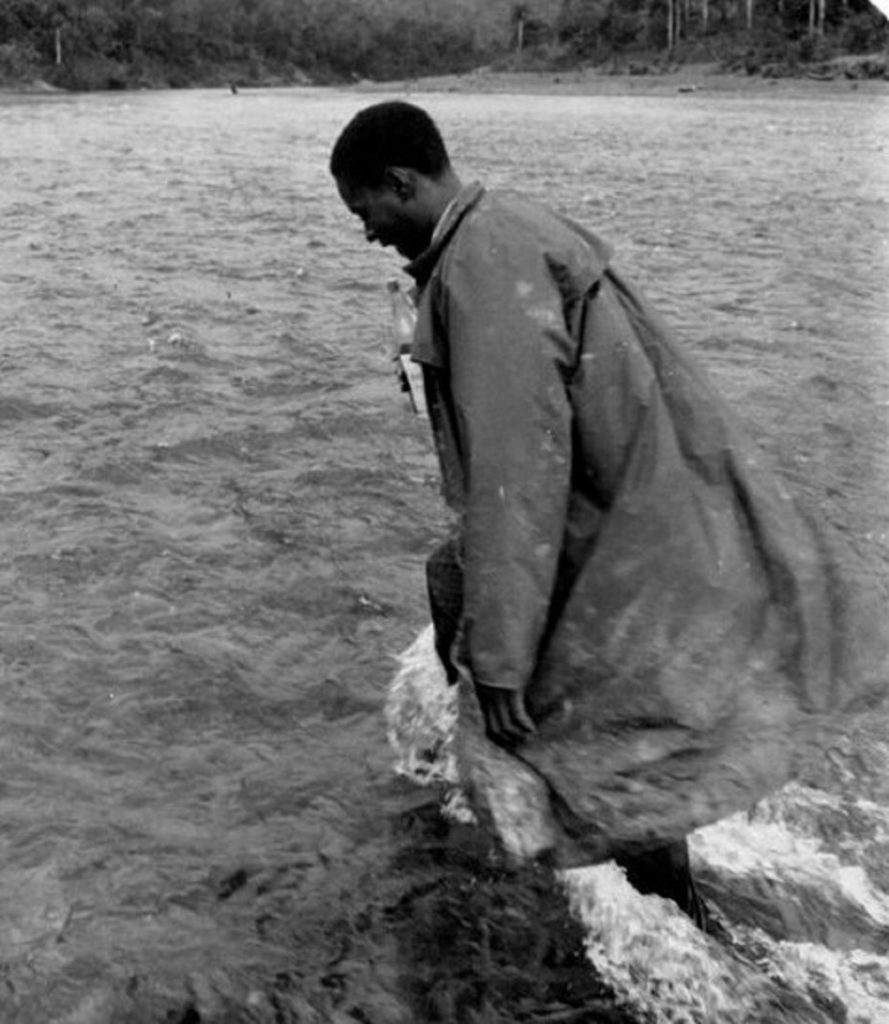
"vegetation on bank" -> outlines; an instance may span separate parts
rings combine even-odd
[[[822,70],[839,54],[872,54],[872,60],[856,62],[854,74],[889,78],[887,20],[865,0],[0,0],[0,84],[22,84],[37,80],[68,89],[126,88],[224,84],[275,84],[340,82],[361,79],[387,80],[464,71],[474,67],[549,69],[593,65],[619,70],[653,70],[687,60],[719,61],[729,69],[782,74],[812,67]]]

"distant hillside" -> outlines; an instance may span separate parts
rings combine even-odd
[[[763,68],[790,70],[843,53],[885,52],[888,38],[886,19],[864,0],[0,0],[0,83],[14,84],[39,79],[67,88],[121,88],[225,83],[328,82],[369,78],[381,80],[460,71],[483,65],[550,68],[623,62],[653,68],[685,60],[717,60],[752,73]],[[875,75],[886,64],[872,64]]]

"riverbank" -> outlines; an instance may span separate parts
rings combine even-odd
[[[822,87],[883,92],[889,84],[889,56],[882,54],[838,56],[829,61],[795,66],[766,65],[752,73],[717,62],[696,62],[665,64],[644,60],[562,69],[506,69],[484,66],[465,72],[398,79],[343,81],[312,77],[300,69],[248,71],[238,66],[216,68],[193,77],[155,73],[110,79],[103,87],[65,88],[39,77],[0,82],[0,92],[35,93],[182,88],[224,88],[234,92],[251,89],[298,87],[347,87],[364,92],[438,92],[494,94],[638,95],[699,92],[783,92],[804,93]]]
[[[790,75],[766,75],[727,70],[718,63],[690,63],[661,69],[632,64],[618,69],[580,68],[564,71],[502,71],[483,67],[464,74],[440,75],[383,82],[361,81],[351,88],[370,93],[398,91],[424,93],[436,92],[493,94],[646,95],[705,92],[712,93],[783,93],[803,94],[821,89],[883,92],[889,90],[889,79],[863,74],[858,68],[868,60],[867,67],[876,67],[876,58],[837,58],[828,69]]]

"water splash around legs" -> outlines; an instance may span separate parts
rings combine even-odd
[[[700,932],[670,900],[638,894],[614,862],[559,872],[573,912],[583,925],[588,958],[627,1006],[655,1022],[750,1024],[757,1021],[812,1022],[847,1021],[851,1024],[880,1024],[889,1005],[889,958],[885,953],[889,924],[889,876],[881,869],[889,843],[889,808],[879,802],[791,783],[746,814],[736,815],[694,833],[689,841],[695,875],[725,928],[719,941]],[[448,686],[435,652],[432,630],[429,626],[400,657],[399,668],[391,684],[386,707],[389,740],[396,755],[395,772],[441,790],[443,814],[465,823],[477,816],[461,783],[457,688]],[[486,798],[493,826],[507,852],[520,857],[534,852],[535,840],[521,834],[529,819],[508,813],[509,793],[491,779],[494,789]]]

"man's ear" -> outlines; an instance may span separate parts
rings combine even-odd
[[[393,166],[386,168],[383,178],[383,182],[402,202],[412,199],[416,193],[416,172],[409,168]]]

